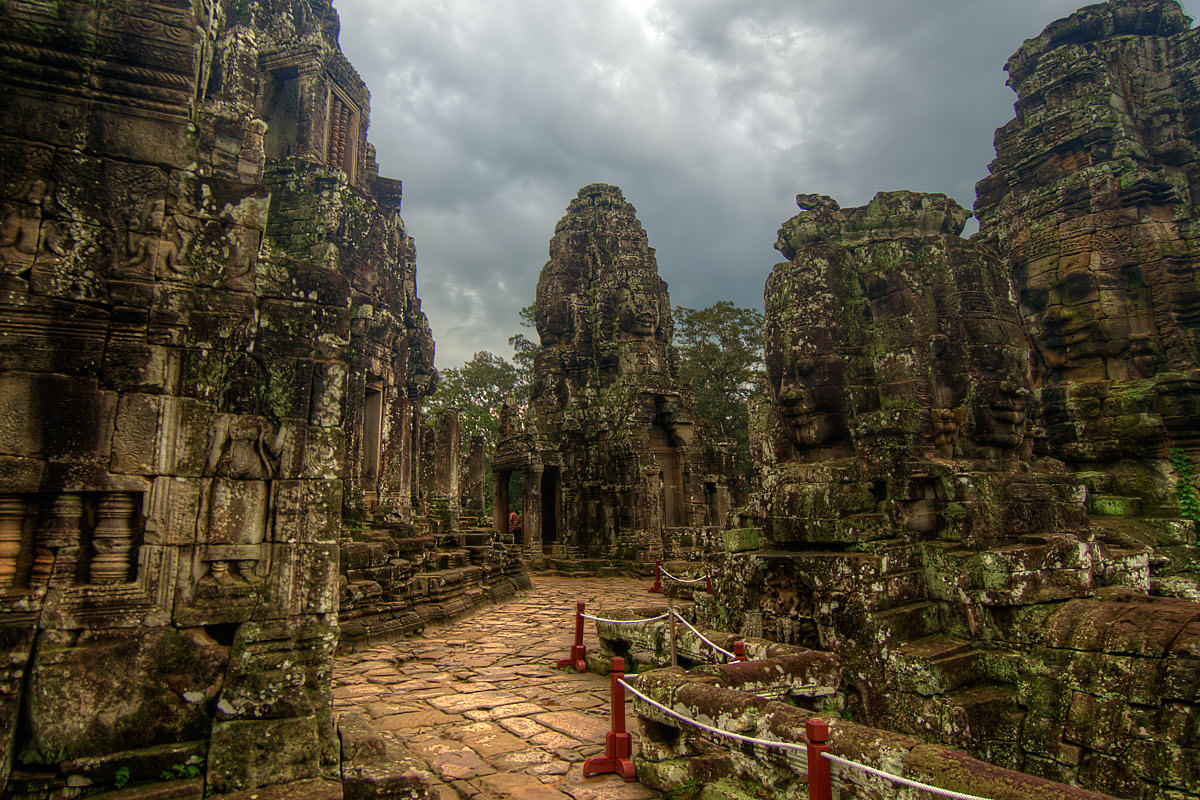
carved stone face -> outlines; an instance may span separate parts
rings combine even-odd
[[[960,415],[964,427],[957,433],[963,457],[988,460],[1020,446],[1026,439],[1028,410],[1032,390],[1031,343],[1021,326],[1001,264],[977,250],[952,271],[939,304],[939,327],[947,333],[940,348],[935,348],[934,379],[938,405]]]
[[[844,396],[845,392],[845,365],[838,354],[829,351],[821,352],[812,340],[795,341],[787,351],[768,360],[768,375],[778,408],[789,423],[795,445],[802,450],[830,447],[847,436]]]
[[[535,310],[535,321],[541,344],[545,346],[550,346],[569,339],[571,323],[570,300],[556,280],[548,280],[539,288]]]
[[[641,290],[641,286],[636,286],[632,289],[623,285],[617,290],[614,300],[618,330],[639,338],[654,338],[660,325],[658,304],[656,297]]]
[[[847,402],[848,396],[847,375],[851,370],[844,353],[845,326],[839,325],[837,310],[816,298],[831,299],[829,290],[818,291],[820,282],[828,280],[828,272],[821,265],[799,264],[778,265],[766,284],[766,313],[764,348],[766,372],[775,407],[788,427],[793,448],[800,453],[831,448],[844,444],[848,447]],[[821,320],[824,324],[814,325],[814,320]]]
[[[1020,445],[1025,439],[1028,405],[1031,394],[1030,354],[1027,346],[1022,347],[1020,341],[1004,343],[998,341],[973,343],[969,347],[969,362],[976,376],[970,409],[971,417],[967,431],[969,441],[983,448],[1011,449]]]
[[[1048,369],[1051,382],[1145,377],[1153,373],[1155,360],[1145,352],[1148,341],[1155,338],[1155,327],[1137,271],[1133,268],[1120,269],[1064,260],[1042,268],[1028,270],[1020,290],[1020,312],[1027,322]],[[1098,253],[1092,261],[1104,261]]]

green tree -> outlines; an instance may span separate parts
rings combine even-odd
[[[500,406],[516,397],[519,403],[523,394],[527,392],[527,385],[516,366],[503,358],[486,351],[479,351],[461,367],[441,370],[437,389],[427,402],[427,409],[456,408],[461,412],[463,447],[467,448],[472,437],[482,435],[485,440],[485,452],[489,453],[495,447],[499,424]]]
[[[523,383],[527,387],[532,381],[533,365],[540,346],[522,332],[516,334],[507,340],[513,351],[513,361]],[[522,327],[536,331],[536,325],[534,319],[534,305],[532,304],[521,309],[519,315]]]
[[[748,400],[758,389],[764,371],[762,344],[763,315],[755,309],[738,307],[729,301],[720,301],[709,307],[700,310],[679,306],[674,309],[675,328],[674,343],[678,354],[679,377],[695,393],[698,419],[708,423],[719,436],[731,438],[737,442],[737,467],[744,475],[750,468],[748,433]]]

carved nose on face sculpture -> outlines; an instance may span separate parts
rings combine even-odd
[[[1059,328],[1074,318],[1074,313],[1068,308],[1060,303],[1056,303],[1048,308],[1046,312],[1043,316],[1043,322],[1046,326],[1051,327]]]
[[[999,386],[1000,392],[1004,395],[1015,397],[1026,397],[1030,395],[1030,390],[1018,382],[1011,380],[1003,380]]]

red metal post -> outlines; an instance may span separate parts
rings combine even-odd
[[[648,591],[651,593],[661,593],[663,592],[661,580],[661,560],[657,560],[655,568],[655,579]]]
[[[556,660],[556,669],[568,668],[573,666],[579,672],[586,672],[587,668],[586,661],[586,647],[583,642],[584,619],[583,615],[585,608],[585,602],[578,602],[576,607],[575,624],[575,634],[574,643],[571,648],[569,658]]]
[[[706,569],[705,580],[706,586],[706,590],[707,594],[711,595],[713,594],[712,585],[712,580],[707,570]]]
[[[745,646],[744,641],[739,640],[734,642],[733,646],[734,658],[735,662],[743,662],[746,660],[745,653]]]
[[[814,717],[806,720],[809,796],[810,800],[832,800],[832,784],[830,762],[820,754],[829,750],[827,742],[829,737],[828,724],[822,719]]]
[[[623,658],[614,657],[611,662],[611,689],[612,715],[611,730],[606,735],[605,755],[591,757],[585,760],[582,770],[583,777],[608,773],[618,774],[627,782],[636,780],[636,774],[631,758],[632,737],[625,729],[625,691],[620,682],[624,675],[625,663]]]

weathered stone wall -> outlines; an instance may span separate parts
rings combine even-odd
[[[699,784],[718,796],[799,800],[810,797],[807,769],[793,750],[738,743],[702,732],[647,704],[637,704],[643,734],[634,757],[640,781],[667,793],[682,786]],[[786,694],[788,671],[824,680],[827,673],[821,660],[801,657],[708,667],[686,672],[679,668],[662,669],[637,675],[638,690],[683,716],[737,735],[803,747],[806,742],[806,724],[813,712],[771,698]],[[1113,800],[1107,795],[997,767],[955,750],[846,720],[833,719],[828,725],[828,750],[832,755],[898,776],[972,796],[1037,800],[1050,797],[1066,800]],[[831,773],[835,796],[871,798],[902,796],[907,790],[865,772],[838,766]]]
[[[782,226],[778,247],[791,261],[777,266],[767,282],[765,344],[771,405],[755,432],[762,485],[746,512],[762,529],[729,533],[713,601],[698,595],[713,626],[834,652],[843,660],[843,689],[832,708],[858,721],[966,749],[992,763],[1129,797],[1167,797],[1173,791],[1196,791],[1191,737],[1178,723],[1197,711],[1189,690],[1170,689],[1194,668],[1189,632],[1200,604],[1145,596],[1148,553],[1119,549],[1094,538],[1085,508],[1087,491],[1058,461],[1032,458],[1031,401],[1041,373],[1021,325],[1004,265],[983,241],[958,238],[965,213],[943,196],[883,192],[864,208],[842,209],[826,197],[801,195],[802,213]],[[1185,767],[1162,768],[1167,758],[1179,758]],[[1115,583],[1135,583],[1135,589],[1099,588]],[[1137,755],[1121,764],[1117,752]]]
[[[672,319],[666,284],[658,275],[653,250],[634,210],[615,186],[595,184],[582,188],[557,225],[538,285],[535,315],[541,346],[535,360],[531,398],[523,425],[503,433],[492,468],[498,476],[499,507],[517,506],[502,484],[513,471],[525,472],[525,532],[530,553],[578,561],[646,563],[662,556],[667,530],[723,524],[729,501],[728,476],[710,471],[721,464],[722,448],[706,446],[697,434],[687,390],[678,384],[671,341]]]
[[[210,793],[337,773],[339,754],[330,714],[329,675],[337,635],[338,546],[343,513],[412,509],[412,434],[432,370],[432,340],[415,294],[414,250],[399,218],[399,183],[379,178],[366,137],[368,91],[337,47],[337,14],[323,2],[0,4],[6,110],[0,117],[0,471],[0,613],[9,665],[0,700],[7,791],[34,798],[63,786],[110,785],[120,765],[135,784],[174,765],[204,777]]]
[[[1088,7],[1049,26],[1041,35],[1027,41],[1005,65],[1017,95],[1016,118],[996,132],[996,158],[978,187],[977,209],[982,233],[1011,265],[1020,290],[1020,310],[1047,371],[1040,392],[1042,415],[1038,449],[1066,462],[1089,487],[1089,508],[1103,537],[1126,548],[1155,547],[1151,576],[1157,592],[1200,598],[1194,587],[1199,570],[1194,551],[1182,546],[1195,541],[1196,504],[1181,501],[1177,483],[1195,483],[1189,472],[1198,454],[1196,401],[1200,378],[1200,297],[1195,280],[1197,219],[1193,204],[1200,138],[1194,82],[1200,68],[1197,34],[1176,2],[1165,0],[1126,0]]]

